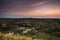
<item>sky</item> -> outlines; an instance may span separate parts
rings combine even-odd
[[[36,18],[60,18],[60,0],[0,0],[0,18],[31,18],[29,17]]]

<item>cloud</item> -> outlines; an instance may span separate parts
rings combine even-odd
[[[34,6],[32,7],[43,5],[49,2],[47,1],[41,1],[43,2],[39,2],[31,5]]]

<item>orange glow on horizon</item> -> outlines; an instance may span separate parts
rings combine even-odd
[[[53,10],[55,9],[51,10],[47,9],[49,10],[45,9],[47,10],[44,9],[44,10],[39,9],[41,10],[37,10],[27,11],[22,11],[18,12],[20,11],[10,12],[13,13],[8,15],[17,16],[26,16],[39,17],[60,17],[60,10]]]

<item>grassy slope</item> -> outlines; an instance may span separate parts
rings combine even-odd
[[[23,20],[23,19],[16,20],[15,18],[14,20],[10,20],[10,19],[9,20],[4,20],[1,22],[1,20],[0,20],[0,24],[2,23],[3,24],[5,22],[7,25],[6,25],[7,29],[4,29],[3,32],[5,31],[5,32],[8,32],[9,31],[10,32],[10,31],[15,31],[15,32],[18,31],[18,29],[16,29],[18,27],[19,28],[23,26],[25,27],[29,27],[29,28],[34,27],[36,31],[37,30],[38,32],[35,32],[34,31],[32,32],[32,31],[25,34],[25,36],[18,36],[18,37],[15,37],[15,36],[9,36],[5,38],[4,38],[5,34],[3,34],[2,33],[0,34],[0,40],[8,40],[9,39],[10,40],[9,38],[11,38],[11,40],[18,40],[19,39],[19,40],[27,40],[27,39],[25,39],[25,38],[28,38],[29,39],[30,36],[32,39],[29,40],[32,40],[32,39],[37,39],[38,40],[38,39],[44,39],[44,40],[60,40],[60,37],[57,37],[58,34],[60,36],[60,34],[58,32],[60,32],[60,31],[57,31],[60,30],[60,24],[59,21],[56,20],[51,20],[50,18],[49,20],[35,20],[35,19],[30,20],[30,19],[25,20],[25,19]],[[15,28],[15,29],[10,29],[10,27],[8,26],[15,25],[12,27]],[[19,26],[17,26],[18,25],[16,22],[21,22],[19,23]],[[40,30],[40,28],[36,28],[36,27],[41,27],[41,31],[39,31]],[[29,36],[29,37],[25,37],[25,36]],[[22,37],[22,39],[20,37]],[[21,32],[20,33],[22,34]],[[1,26],[0,27],[1,28]],[[47,28],[49,28],[47,29]],[[1,29],[0,30],[1,31]],[[19,31],[21,31],[19,30]],[[11,23],[10,22],[11,22]],[[10,24],[9,23],[10,23]],[[9,28],[8,28],[9,27]],[[3,28],[2,28],[3,29]],[[8,29],[8,30],[7,30]],[[23,39],[24,38],[24,39]]]

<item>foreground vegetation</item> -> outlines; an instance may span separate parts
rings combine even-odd
[[[25,36],[19,35],[12,35],[0,33],[0,40],[60,40],[60,38],[54,36],[41,32],[42,33],[38,33],[35,35],[30,35],[29,37],[26,35],[27,36],[23,35]]]
[[[8,35],[6,34],[0,33],[0,40],[32,40],[32,38],[31,37],[23,36],[12,35]]]

